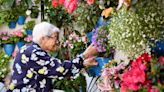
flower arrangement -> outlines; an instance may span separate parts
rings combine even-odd
[[[0,80],[4,79],[10,70],[9,69],[9,62],[11,58],[12,57],[7,56],[3,51],[4,50],[0,50]]]
[[[163,73],[161,72],[164,68],[163,61],[163,56],[158,59],[146,53],[144,53],[136,59],[129,62],[130,63],[124,62],[122,62],[118,64],[112,61],[108,64],[107,64],[103,70],[102,75],[102,82],[99,83],[98,87],[103,91],[112,91],[121,90],[121,92],[137,91],[140,92],[158,92],[163,90],[164,88],[163,86],[164,80],[161,78],[164,77]]]

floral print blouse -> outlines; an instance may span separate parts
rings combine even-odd
[[[17,55],[14,61],[13,70],[11,81],[9,88],[7,92],[51,92],[52,90],[52,80],[53,78],[57,78],[61,79],[65,77],[66,76],[74,77],[78,75],[78,74],[82,67],[83,69],[82,61],[83,63],[83,59],[82,55],[77,56],[76,58],[71,61],[66,60],[62,62],[62,61],[56,58],[52,57],[46,52],[39,47],[40,46],[35,43],[31,44],[33,45],[25,46],[27,45],[23,46],[17,54]]]

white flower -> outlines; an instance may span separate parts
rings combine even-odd
[[[27,10],[26,12],[26,16],[27,14],[28,16],[31,14],[31,10]]]
[[[46,83],[46,79],[44,79],[38,83],[40,83],[40,88],[44,88]]]
[[[74,48],[73,44],[69,44],[69,46],[72,50]]]
[[[78,38],[77,42],[78,40],[78,42],[82,42],[82,39]]]

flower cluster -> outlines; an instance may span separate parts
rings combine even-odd
[[[76,0],[52,0],[52,4],[55,8],[59,5],[63,5],[69,14],[70,13],[71,13],[76,9],[78,1]]]
[[[97,28],[98,29],[93,29],[92,33],[93,32],[92,40],[92,44],[96,46],[98,51],[101,52],[105,52],[107,48],[106,46],[107,46],[109,36],[106,30],[99,29]]]
[[[24,39],[24,41],[28,43],[32,42],[32,36],[31,35],[27,35]]]
[[[71,13],[77,8],[78,0],[52,0],[52,4],[55,8],[60,5],[63,5],[65,9],[66,9],[68,13]],[[94,0],[87,0],[87,3],[90,5],[94,3]]]
[[[112,61],[108,64],[106,66],[103,70],[101,77],[102,77],[102,82],[98,84],[99,89],[103,91],[110,91],[119,90],[122,92],[136,91],[141,92],[158,92],[164,89],[162,86],[164,84],[164,80],[161,78],[164,77],[164,76],[161,71],[164,69],[164,68],[163,64],[164,60],[162,55],[158,60],[147,53],[144,53],[136,59],[135,60],[131,60],[130,63],[124,62],[122,62],[118,64],[114,63],[114,61]]]
[[[78,35],[74,32],[69,35],[67,40],[63,43],[63,47],[66,48],[68,48],[71,56],[70,57],[72,58],[76,56],[78,54],[82,53],[82,51],[84,51],[87,45],[88,41],[87,37],[85,36],[80,36]]]
[[[26,35],[27,34],[23,31],[25,30],[18,30],[14,31],[11,33],[13,37],[12,37],[15,43],[21,41],[23,41]]]
[[[123,92],[127,92],[127,88],[128,89],[135,91],[139,90],[142,84],[144,84],[146,81],[146,72],[145,72],[147,68],[145,64],[144,65],[144,61],[145,63],[150,62],[151,58],[151,56],[150,56],[146,53],[144,53],[144,54],[137,58],[136,60],[132,61],[132,62],[129,69],[123,73],[122,77],[121,90]]]
[[[1,32],[0,35],[0,44],[15,43],[14,42],[13,35],[12,35],[7,32]]]

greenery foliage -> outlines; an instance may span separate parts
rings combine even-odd
[[[0,79],[1,81],[4,77],[5,78],[9,71],[9,62],[10,60],[12,58],[8,56],[4,53],[2,49],[0,49]]]
[[[28,29],[33,30],[33,28],[35,25],[35,21],[31,20],[33,21],[28,21],[28,22],[24,24],[24,29]]]

